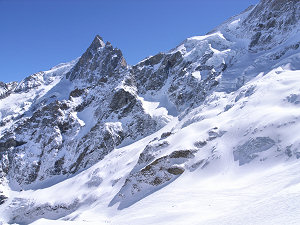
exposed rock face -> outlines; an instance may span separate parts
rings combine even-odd
[[[7,197],[3,195],[0,195],[0,205],[1,205],[6,201]]]
[[[114,93],[113,97],[109,106],[113,112],[118,112],[118,110],[123,109],[122,113],[123,115],[127,113],[128,112],[130,112],[136,103],[137,102],[136,97],[136,96],[131,93],[130,92],[123,89],[119,89]]]
[[[113,76],[117,76],[117,74],[121,68],[125,69],[127,66],[126,62],[120,50],[115,48],[108,42],[105,44],[102,38],[98,35],[97,35],[90,46],[87,50],[81,57],[76,65],[70,71],[67,75],[67,79],[73,80],[76,79],[86,79],[90,83],[101,81],[104,82],[109,78]]]
[[[258,4],[243,23],[249,31],[255,32],[251,38],[251,42],[249,48],[256,51],[262,49],[269,49],[273,47],[277,44],[279,44],[286,40],[290,33],[296,30],[299,30],[298,26],[300,17],[300,2],[296,0],[263,0]]]
[[[214,89],[218,84],[218,77],[225,68],[225,64],[222,62],[213,66],[207,65],[206,64],[209,59],[213,60],[213,52],[209,50],[209,46],[204,44],[201,48],[201,52],[195,53],[194,50],[189,50],[191,43],[190,41],[186,41],[183,46],[167,54],[160,53],[143,61],[132,68],[132,72],[135,78],[140,95],[150,94],[155,98],[161,98],[163,95],[171,104],[175,106],[177,112],[181,112],[187,108],[192,107],[202,102],[210,91]],[[185,55],[191,54],[195,54],[192,62]],[[203,75],[201,80],[200,72]],[[195,76],[195,74],[199,74],[199,76]]]
[[[73,202],[69,203],[52,204],[48,203],[40,204],[34,204],[33,202],[27,201],[23,199],[14,199],[14,200],[11,205],[18,204],[22,205],[22,207],[17,209],[15,209],[10,212],[11,216],[11,221],[10,219],[9,223],[24,223],[28,224],[39,218],[44,218],[46,214],[47,216],[50,219],[56,219],[60,218],[60,216],[66,213],[70,213],[76,210],[80,205],[78,200],[76,198]],[[25,220],[23,219],[26,218]]]
[[[155,160],[153,154],[159,150],[167,146],[166,142],[161,143],[156,143],[156,145],[148,145],[140,156],[138,163],[128,176],[123,186],[119,192],[111,202],[110,205],[120,202],[118,209],[122,209],[128,207],[141,199],[166,185],[174,180],[184,173],[185,169],[184,163],[190,159],[194,158],[194,154],[197,150],[181,150],[175,151],[168,155],[159,158]]]
[[[0,82],[0,99],[7,98],[5,97],[9,96],[16,87],[18,84],[17,82],[13,82],[7,83]]]

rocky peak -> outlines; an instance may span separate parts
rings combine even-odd
[[[98,50],[96,49],[101,48],[105,46],[105,44],[103,40],[103,38],[98,35],[96,35],[94,39],[89,48],[89,50]]]
[[[119,69],[124,69],[128,66],[122,54],[121,50],[115,48],[108,42],[105,44],[102,38],[98,34],[96,36],[91,44],[84,54],[82,55],[75,66],[71,70],[67,75],[67,79],[73,80],[78,79],[86,79],[90,82],[99,81],[106,81],[108,77],[114,75],[112,74],[117,74]]]

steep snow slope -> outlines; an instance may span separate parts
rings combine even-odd
[[[287,219],[300,209],[297,204],[299,183],[298,172],[300,152],[299,126],[300,110],[299,26],[300,6],[297,0],[262,0],[259,4],[228,20],[207,35],[189,38],[171,51],[152,56],[133,66],[128,66],[120,51],[97,35],[84,54],[77,60],[31,76],[19,84],[1,84],[1,98],[0,177],[1,181],[0,198],[0,215],[3,222],[26,224],[68,223],[75,224],[93,223],[128,224],[238,224],[242,223],[257,224],[295,224],[300,218]]]

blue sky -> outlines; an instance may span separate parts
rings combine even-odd
[[[188,37],[205,34],[228,18],[239,13],[252,4],[256,4],[259,0],[96,0],[0,0],[0,81],[8,82],[14,80],[19,81],[31,74],[39,71],[46,70],[62,62],[66,62],[76,58],[82,54],[97,34],[103,37],[105,41],[109,41],[116,47],[121,49],[128,63],[132,65],[146,57],[162,51],[166,51],[174,47]]]

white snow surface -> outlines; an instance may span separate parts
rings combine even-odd
[[[298,133],[300,126],[300,104],[295,103],[294,99],[300,97],[300,71],[294,71],[278,68],[265,75],[260,75],[243,87],[237,92],[228,94],[219,92],[214,94],[201,106],[195,109],[179,121],[176,117],[166,126],[156,133],[125,147],[115,150],[94,166],[70,178],[48,188],[18,192],[6,190],[10,200],[1,208],[0,215],[4,215],[3,221],[7,221],[8,217],[13,213],[18,202],[22,202],[24,208],[47,204],[53,205],[61,203],[68,204],[79,201],[79,207],[69,213],[39,215],[40,219],[32,223],[36,225],[57,224],[201,224],[297,224],[300,219],[300,215],[296,212],[300,211],[300,162],[294,157],[288,157],[285,153],[286,146],[292,145],[293,152],[300,149],[300,141]],[[172,130],[174,134],[165,139],[171,144],[159,154],[165,155],[175,150],[184,149],[193,149],[196,141],[207,140],[207,130],[216,129],[227,133],[211,141],[204,147],[196,153],[196,157],[187,162],[184,166],[187,170],[180,177],[167,186],[143,198],[136,203],[122,210],[117,209],[119,203],[109,207],[110,202],[122,186],[126,177],[136,164],[139,155],[148,143],[156,137],[167,131]],[[254,137],[269,137],[276,141],[275,145],[266,151],[261,153],[249,163],[241,166],[233,158],[233,149]],[[191,166],[203,159],[207,159],[208,165],[191,171]],[[79,116],[86,124],[86,117],[84,112]],[[234,104],[226,111],[226,105]],[[97,185],[88,185],[95,181]]]

